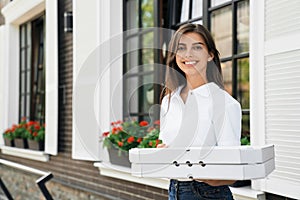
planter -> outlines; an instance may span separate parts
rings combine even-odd
[[[28,147],[27,139],[20,138],[16,138],[14,139],[15,147],[20,148],[27,149]]]
[[[32,150],[43,151],[44,149],[44,141],[40,141],[30,140],[28,138],[27,142],[28,140],[28,148]]]
[[[6,146],[14,147],[14,140],[11,140],[7,138],[4,138],[5,147]]]
[[[109,148],[108,150],[110,161],[113,164],[118,165],[131,168],[131,164],[129,160],[129,153],[126,151],[122,151],[121,149],[121,151],[114,147]]]

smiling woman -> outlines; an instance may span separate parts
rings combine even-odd
[[[175,144],[179,137],[190,137],[189,147],[216,146],[240,146],[241,118],[241,108],[239,103],[227,93],[224,89],[218,49],[217,51],[214,41],[211,35],[203,25],[191,24],[186,24],[179,28],[170,41],[167,61],[166,82],[165,94],[161,106],[161,121],[160,138],[164,143],[158,146],[167,148]],[[232,180],[215,180],[173,179],[170,181],[169,194],[169,199],[224,199],[231,200],[233,198],[228,186],[236,181]],[[187,115],[190,119],[186,119],[184,114],[187,107],[192,100],[193,98],[196,102],[193,111],[197,114],[193,115]],[[196,124],[195,130],[185,131],[181,131],[191,119]],[[193,137],[189,136],[192,132]]]

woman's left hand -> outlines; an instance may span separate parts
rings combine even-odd
[[[235,180],[209,180],[195,179],[201,181],[211,186],[216,186],[229,185],[233,184],[233,183],[237,181]]]

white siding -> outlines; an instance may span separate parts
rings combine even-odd
[[[255,6],[251,8],[252,16],[252,36],[249,37],[256,41],[260,41],[259,50],[256,48],[250,48],[250,57],[253,62],[251,66],[252,71],[259,72],[264,75],[262,77],[257,74],[252,74],[252,80],[260,83],[263,90],[263,100],[259,103],[258,98],[253,97],[252,105],[263,108],[262,115],[252,115],[252,119],[259,118],[263,120],[265,125],[259,124],[256,120],[251,121],[253,129],[258,131],[258,127],[263,127],[260,132],[252,132],[254,140],[253,144],[275,144],[275,170],[264,180],[253,181],[252,187],[263,191],[296,199],[300,199],[300,100],[300,3],[298,0],[281,1],[271,0],[266,0],[253,3]],[[259,10],[260,20],[255,16],[258,9]],[[260,27],[264,26],[260,31],[256,30],[256,26]],[[263,49],[262,55],[255,52]],[[254,90],[252,90],[252,95],[256,95]],[[260,39],[255,39],[255,37],[260,37]]]

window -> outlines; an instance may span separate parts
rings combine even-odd
[[[123,71],[124,75],[123,90],[123,118],[135,117],[138,121],[145,120],[150,121],[150,117],[158,118],[159,116],[157,110],[152,110],[151,108],[153,104],[159,104],[159,89],[154,89],[160,86],[158,84],[163,77],[159,70],[155,65],[155,63],[161,63],[160,52],[162,51],[154,49],[154,42],[158,41],[157,31],[153,27],[159,27],[158,16],[155,15],[158,11],[160,7],[155,4],[159,1],[153,0],[125,0],[124,16],[127,16],[124,20],[124,42]],[[149,117],[149,111],[151,112]]]
[[[38,121],[41,123],[45,123],[45,77],[44,54],[44,16],[42,16],[37,19],[27,23],[20,25],[20,72],[19,113],[19,121],[22,117],[26,117],[28,119]]]
[[[249,0],[177,0],[175,1],[170,1],[168,6],[172,10],[169,15],[169,24],[166,26],[173,29],[177,29],[181,25],[187,23],[197,23],[202,24],[208,28],[212,34],[215,40],[217,48],[220,52],[220,56],[225,88],[229,93],[241,103],[243,116],[242,123],[242,136],[249,136],[250,131],[249,106],[249,36]]]

